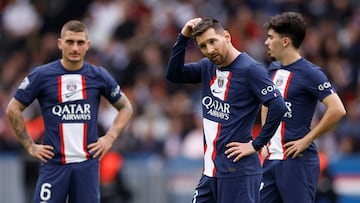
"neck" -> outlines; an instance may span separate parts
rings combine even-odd
[[[283,66],[286,66],[291,64],[295,62],[301,58],[301,54],[300,56],[299,52],[295,51],[293,52],[289,52],[287,53],[279,60]]]
[[[61,59],[60,61],[63,67],[67,70],[71,71],[75,71],[81,69],[83,65],[83,61],[75,62],[65,61],[67,60]]]
[[[220,68],[223,67],[227,66],[233,62],[241,53],[241,52],[234,47],[232,46],[229,50],[226,60],[221,66],[219,66]]]

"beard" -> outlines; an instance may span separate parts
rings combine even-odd
[[[225,59],[223,56],[218,54],[218,55],[215,56],[217,57],[208,57],[210,61],[211,61],[215,64],[219,66],[220,66],[224,63]]]

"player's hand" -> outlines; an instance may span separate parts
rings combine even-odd
[[[114,141],[116,139],[108,134],[99,138],[97,142],[89,144],[88,146],[89,150],[90,153],[93,154],[93,158],[95,158],[99,157],[100,160],[108,151],[109,151],[112,146],[112,145]]]
[[[232,142],[227,144],[226,147],[228,148],[225,152],[225,153],[229,159],[234,157],[233,162],[237,162],[239,160],[243,157],[250,155],[256,152],[252,145],[252,141],[247,142],[249,143]]]
[[[181,32],[183,36],[188,37],[192,37],[191,32],[192,34],[193,29],[201,20],[201,18],[196,18],[192,19],[186,22]]]
[[[285,156],[290,156],[294,159],[302,155],[301,153],[310,146],[311,142],[311,140],[309,140],[305,137],[302,138],[298,140],[288,142],[284,145],[286,149],[285,154],[287,155]]]
[[[265,146],[261,148],[261,156],[265,158],[269,155],[269,151],[267,146]]]
[[[53,146],[47,145],[45,145],[37,144],[34,143],[28,147],[27,150],[30,155],[35,158],[36,158],[45,163],[54,156],[53,150]]]

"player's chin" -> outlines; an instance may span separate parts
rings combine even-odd
[[[68,60],[72,63],[77,63],[81,61],[83,59],[79,56],[77,57],[69,57]]]
[[[272,53],[268,52],[268,55],[271,61],[276,61],[276,57],[270,54]]]

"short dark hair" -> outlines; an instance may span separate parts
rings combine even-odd
[[[276,33],[278,33],[283,36],[289,37],[291,39],[292,43],[295,48],[299,48],[304,39],[305,39],[307,23],[302,15],[296,12],[285,12],[281,14],[278,14],[270,18],[265,22],[264,27],[267,30],[273,29]]]
[[[210,28],[212,28],[217,32],[215,33],[220,33],[225,30],[221,23],[217,20],[213,18],[209,17],[205,17],[201,19],[201,20],[193,29],[192,35],[194,38],[202,34]]]
[[[80,32],[84,32],[88,37],[88,30],[85,24],[80,21],[76,20],[71,20],[64,24],[61,30],[61,37],[63,37],[64,36],[66,31]]]

